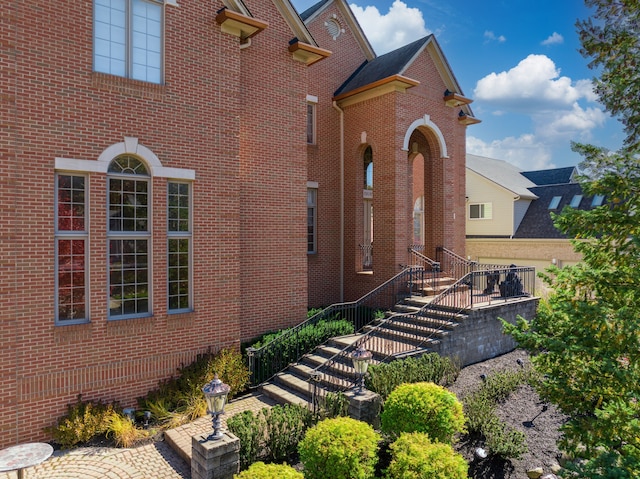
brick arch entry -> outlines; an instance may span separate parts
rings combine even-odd
[[[409,238],[415,238],[416,220],[416,202],[421,198],[422,202],[420,215],[422,223],[421,239],[424,246],[424,254],[435,260],[437,246],[444,244],[444,207],[443,166],[441,150],[438,136],[430,129],[422,126],[413,130],[408,140],[408,182],[407,214],[411,220],[410,224],[412,229],[409,233]]]

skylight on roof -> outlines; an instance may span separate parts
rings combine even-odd
[[[591,207],[597,207],[602,205],[604,200],[604,195],[594,195],[591,205]]]
[[[578,208],[582,200],[583,196],[584,195],[574,195],[571,201],[570,206],[573,208]]]
[[[548,209],[552,210],[553,209],[557,209],[560,202],[562,198],[562,196],[554,196],[551,201],[549,205]]]

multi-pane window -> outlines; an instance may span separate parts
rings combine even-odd
[[[94,0],[94,71],[155,83],[162,83],[162,59],[163,3],[155,0]]]
[[[168,310],[172,312],[187,311],[191,309],[191,214],[190,185],[186,183],[169,182],[168,187],[168,274]]]
[[[308,243],[307,252],[310,253],[317,253],[317,188],[307,188],[307,245]]]
[[[149,261],[150,233],[149,176],[145,165],[138,159],[129,155],[124,155],[112,160],[108,170],[108,232],[109,254],[109,317],[113,319],[127,317],[138,317],[150,314],[150,271]]]
[[[469,215],[470,219],[492,219],[492,203],[481,203],[479,204],[469,204],[469,210],[470,214]]]
[[[86,180],[85,176],[57,173],[56,178],[56,234],[55,238],[56,270],[55,284],[56,294],[56,322],[60,324],[67,324],[81,322],[88,320],[88,310],[86,300],[88,296],[87,291],[88,284],[87,279],[86,243],[87,238],[86,203]]]

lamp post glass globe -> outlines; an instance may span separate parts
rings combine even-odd
[[[213,432],[209,437],[209,439],[219,439],[223,437],[222,433],[220,431],[220,415],[224,413],[224,409],[231,386],[225,385],[216,374],[214,378],[211,382],[204,386],[202,390],[206,399],[208,411],[212,416]]]
[[[368,369],[368,366],[371,361],[373,354],[369,351],[368,351],[361,345],[353,352],[351,356],[353,363],[354,368],[359,379],[359,387],[358,392],[362,392],[363,387],[364,377]]]

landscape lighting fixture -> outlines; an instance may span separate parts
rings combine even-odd
[[[351,357],[353,362],[353,366],[358,377],[359,387],[357,390],[357,394],[362,394],[364,378],[370,362],[373,356],[371,352],[366,350],[361,344],[352,354]]]
[[[224,436],[220,431],[220,415],[224,413],[224,408],[226,404],[228,395],[231,387],[223,383],[216,374],[213,380],[202,388],[207,404],[208,414],[209,412],[212,416],[213,433],[206,439],[211,440],[216,440],[220,439]]]

